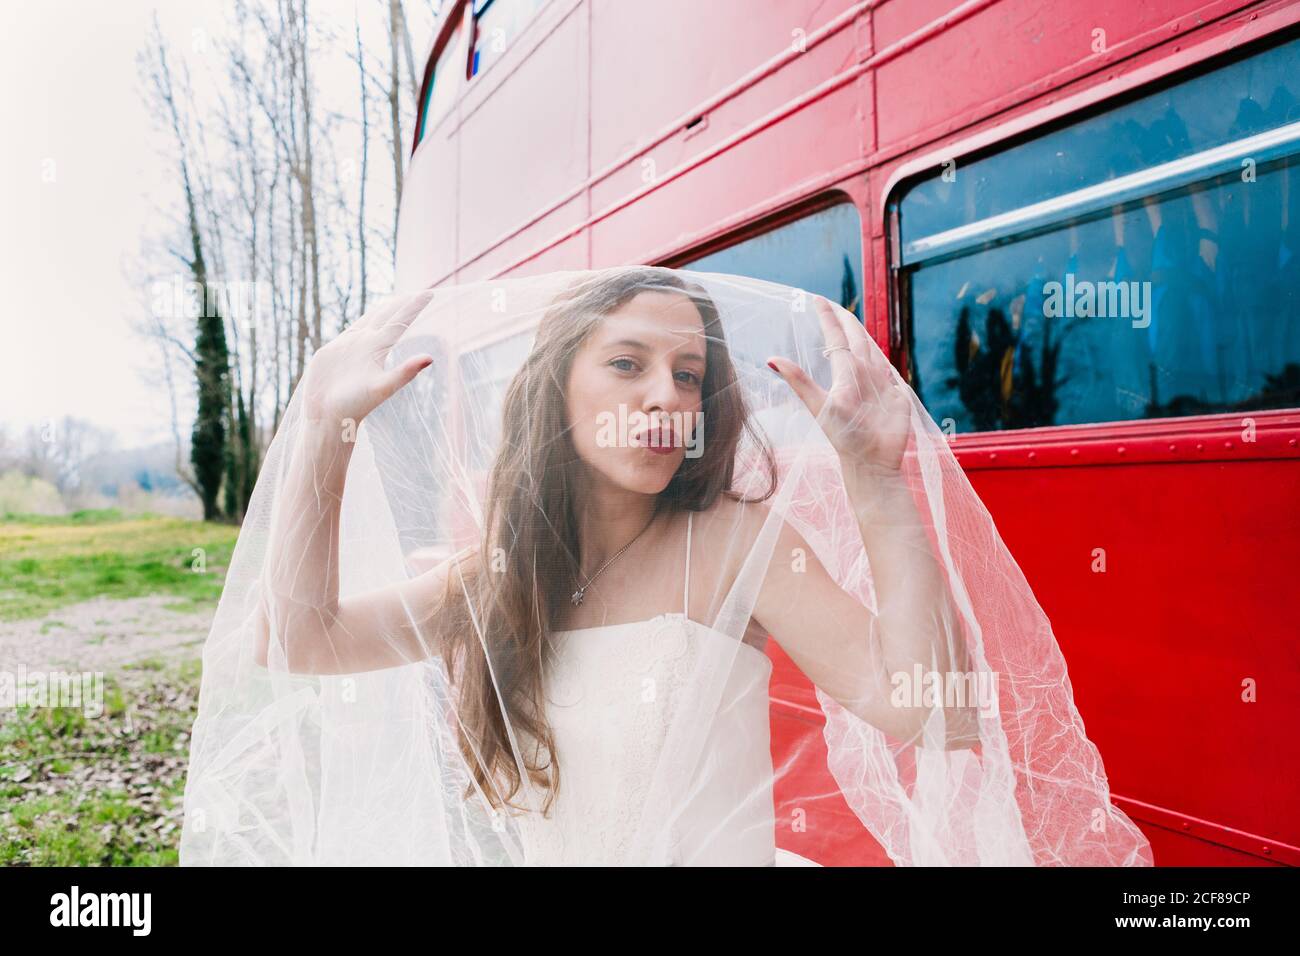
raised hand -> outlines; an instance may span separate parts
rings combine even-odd
[[[821,296],[814,297],[833,376],[830,391],[821,388],[795,361],[775,356],[767,363],[787,382],[815,417],[845,465],[877,474],[899,474],[910,433],[911,403],[905,388],[896,381],[894,370],[853,315]]]
[[[434,293],[427,289],[409,296],[393,296],[376,305],[332,341],[317,350],[311,359],[303,379],[304,411],[308,420],[326,423],[335,428],[347,419],[356,424],[434,361],[428,354],[414,356],[397,366],[386,368],[385,363],[393,346],[430,301]]]

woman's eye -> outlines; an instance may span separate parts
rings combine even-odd
[[[632,373],[639,370],[639,366],[636,360],[626,357],[620,357],[609,361],[608,365],[621,372]],[[680,370],[674,373],[674,378],[680,383],[699,388],[702,384],[702,377],[690,370]]]

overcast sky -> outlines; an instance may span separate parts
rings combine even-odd
[[[0,343],[0,424],[11,432],[70,414],[115,430],[124,448],[169,438],[169,420],[165,394],[145,376],[158,365],[151,345],[132,330],[143,304],[142,283],[126,271],[139,254],[142,237],[165,227],[158,215],[177,198],[175,157],[159,137],[140,95],[136,55],[149,38],[154,1],[148,0],[4,2],[0,6],[0,113],[5,145],[0,152],[0,281],[5,292]],[[196,35],[220,35],[225,19],[220,0],[157,4],[162,27],[172,44],[190,45]],[[324,0],[313,8],[317,18],[337,17],[351,34],[352,0]],[[428,39],[412,22],[413,46],[419,58]],[[372,50],[383,46],[383,36],[366,40]]]

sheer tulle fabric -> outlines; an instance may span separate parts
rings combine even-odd
[[[842,800],[853,812],[852,831],[839,836],[840,847],[860,845],[866,863],[880,852],[898,865],[1151,865],[1151,848],[1136,826],[1111,802],[1102,758],[1086,736],[1051,626],[944,437],[910,389],[895,375],[912,405],[903,473],[950,594],[944,608],[913,609],[940,622],[949,660],[961,661],[967,686],[982,687],[975,740],[952,745],[947,710],[931,705],[920,739],[896,739],[819,687],[805,734],[792,743],[788,727],[772,730],[771,659],[753,640],[752,618],[773,563],[801,558],[780,550],[784,527],[795,529],[836,583],[870,612],[880,612],[865,544],[839,461],[819,423],[765,362],[770,353],[801,366],[825,386],[831,378],[818,317],[800,289],[724,274],[642,270],[649,289],[666,273],[699,288],[716,307],[734,384],[775,463],[776,489],[759,503],[734,504],[760,521],[686,516],[689,546],[677,536],[664,546],[665,582],[656,583],[656,613],[586,628],[551,628],[537,647],[544,691],[529,723],[516,690],[522,659],[503,647],[513,638],[489,626],[476,581],[489,580],[493,570],[537,556],[511,554],[509,534],[488,526],[490,476],[505,443],[527,433],[502,424],[503,401],[515,375],[548,373],[526,365],[539,322],[584,291],[628,270],[556,273],[440,288],[396,342],[387,364],[427,352],[434,364],[358,423],[336,423],[353,443],[335,534],[339,599],[405,583],[431,568],[460,560],[487,578],[448,572],[470,615],[463,655],[449,660],[435,626],[412,605],[408,621],[377,615],[371,627],[324,631],[342,660],[345,641],[391,642],[397,660],[360,672],[296,672],[283,648],[335,607],[311,607],[318,588],[294,577],[300,553],[286,553],[275,531],[300,517],[285,485],[312,452],[300,393],[292,401],[266,457],[204,652],[199,714],[193,729],[180,860],[186,865],[778,865],[823,862],[798,853],[819,807]],[[761,444],[743,437],[735,448],[731,486],[738,496],[758,499],[768,490]],[[552,733],[560,784],[548,809],[534,732],[545,725]],[[489,748],[479,719],[494,713],[499,762],[488,772],[475,764]],[[573,554],[540,570],[572,591]],[[508,789],[507,763],[520,770],[521,784],[509,807],[489,798]],[[270,631],[266,662],[258,661],[258,628]],[[548,461],[545,448],[515,449],[525,460]],[[479,680],[471,715],[461,681]],[[868,634],[834,634],[838,642],[870,639]],[[773,736],[781,734],[781,760],[772,761]]]

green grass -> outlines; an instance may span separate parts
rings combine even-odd
[[[197,650],[191,659],[143,657],[104,673],[104,713],[88,716],[79,708],[28,707],[0,710],[0,866],[175,865],[178,859],[182,800],[191,726],[196,715],[201,663]],[[128,518],[114,511],[92,511],[60,517],[6,516],[0,522],[0,621],[39,616],[41,632],[93,643],[94,635],[77,635],[56,611],[60,607],[98,596],[125,598],[162,594],[168,608],[185,610],[215,607],[237,535],[236,527],[155,516]],[[204,572],[193,571],[195,548],[204,549]]]
[[[113,510],[80,512],[60,517],[6,515],[0,522],[0,621],[43,616],[62,606],[98,597],[127,598],[158,594],[177,598],[169,606],[177,610],[191,610],[214,605],[221,592],[222,583],[238,531],[234,526],[155,516],[128,518]],[[195,569],[201,558],[202,570]]]
[[[80,526],[120,522],[127,519],[119,509],[88,509],[73,512],[67,515],[57,516],[16,514],[6,513],[2,517],[3,522],[37,526],[47,525],[54,526],[62,526],[75,525]],[[149,519],[156,517],[152,515],[144,515],[140,518]]]
[[[150,660],[105,678],[104,713],[90,718],[76,708],[21,708],[4,715],[0,734],[0,866],[164,866],[177,864],[180,818],[190,729],[196,712],[200,662],[195,660],[169,664]]]

